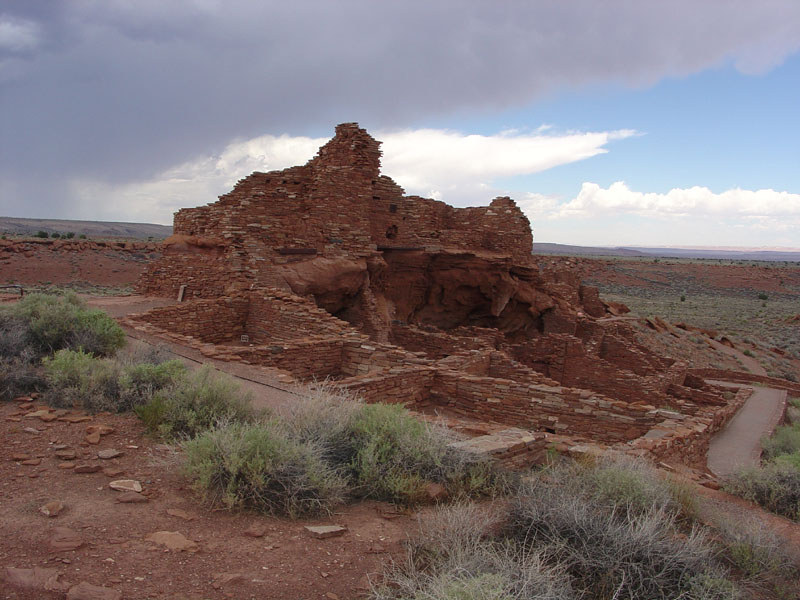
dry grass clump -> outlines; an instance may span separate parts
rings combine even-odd
[[[533,598],[572,599],[722,599],[739,597],[739,593],[717,558],[717,549],[697,525],[691,526],[671,483],[662,481],[648,464],[622,457],[609,457],[591,465],[562,462],[534,474],[504,508],[488,509],[465,503],[450,507],[421,520],[420,534],[411,542],[405,562],[394,564],[372,595],[378,599],[403,598],[445,600],[474,598],[511,599]]]

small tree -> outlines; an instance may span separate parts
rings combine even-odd
[[[49,237],[48,233],[46,231],[40,230],[34,235],[34,237],[41,238],[45,238]]]

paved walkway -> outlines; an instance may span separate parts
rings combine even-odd
[[[759,464],[761,453],[760,441],[763,436],[770,435],[779,423],[785,410],[787,391],[754,386],[754,392],[724,429],[711,439],[707,459],[708,468],[717,476],[726,477],[742,467],[755,466]],[[723,385],[734,385],[721,382],[714,382]]]

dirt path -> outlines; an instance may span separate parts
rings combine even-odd
[[[722,431],[711,440],[707,457],[707,465],[717,476],[724,477],[731,474],[739,468],[758,465],[761,453],[760,441],[762,437],[771,433],[779,423],[785,410],[787,391],[769,388],[755,387],[753,394]],[[715,382],[724,386],[724,382]]]
[[[281,382],[271,370],[253,365],[215,360],[202,355],[199,351],[139,332],[127,327],[123,326],[130,339],[161,348],[183,360],[193,369],[207,364],[236,378],[242,387],[252,395],[253,405],[257,408],[275,408],[295,400],[297,395],[289,386]],[[132,313],[144,312],[153,308],[175,304],[175,300],[131,295],[123,297],[98,297],[84,296],[90,306],[103,309],[113,317],[120,318]]]

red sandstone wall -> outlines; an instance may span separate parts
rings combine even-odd
[[[376,252],[376,246],[452,246],[469,250],[488,250],[504,254],[526,263],[530,261],[532,238],[528,220],[510,198],[496,198],[490,206],[459,209],[433,200],[403,196],[403,190],[390,179],[380,175],[380,144],[354,123],[337,125],[336,136],[320,149],[316,157],[304,166],[266,173],[256,172],[238,182],[232,191],[210,205],[179,210],[174,219],[174,234],[188,236],[199,236],[220,240],[224,251],[220,256],[194,252],[189,256],[168,256],[152,265],[142,278],[138,289],[144,293],[174,296],[180,284],[188,285],[192,297],[218,297],[232,281],[238,281],[246,288],[249,284],[270,285],[269,266],[318,256],[333,257],[366,257]]]
[[[572,433],[588,436],[601,441],[626,441],[642,435],[655,424],[654,417],[649,413],[652,407],[637,405],[629,405],[583,390],[483,377],[470,376],[455,372],[441,371],[436,374],[431,392],[431,399],[448,407],[455,412],[481,420],[525,427],[535,430],[549,430],[559,433]]]
[[[238,342],[240,337],[245,331],[244,325],[248,307],[248,298],[240,297],[228,297],[210,300],[199,300],[189,303],[153,309],[146,314],[146,322],[154,326],[167,331],[193,337],[204,342],[217,344],[234,341]]]

